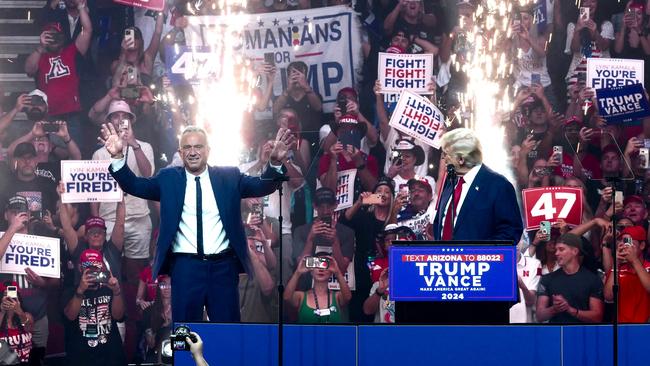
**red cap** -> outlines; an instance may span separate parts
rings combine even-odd
[[[643,200],[641,196],[636,195],[633,195],[626,197],[623,202],[624,207],[625,206],[629,203],[636,202],[641,204],[644,206],[645,206],[645,202]]]
[[[85,249],[81,254],[79,260],[80,266],[82,271],[89,268],[103,269],[103,256],[101,252],[97,250],[93,249]]]
[[[582,120],[577,116],[572,116],[568,118],[567,118],[564,123],[565,126],[569,125],[573,123],[578,123],[576,124],[582,125]]]
[[[100,228],[104,230],[106,230],[105,220],[103,218],[95,216],[90,216],[85,222],[85,230],[88,231],[93,228]]]
[[[406,52],[400,47],[398,46],[392,45],[386,49],[386,53],[398,54],[402,54]]]
[[[49,22],[51,23],[47,23],[43,26],[42,31],[50,31],[59,32],[59,33],[63,32],[61,24],[57,22]]]
[[[19,287],[17,282],[15,281],[11,281],[7,280],[9,281],[4,281],[0,282],[0,292],[4,292],[7,288],[9,286],[14,286],[18,289]]]
[[[427,179],[423,178],[413,178],[408,181],[407,184],[410,187],[416,184],[420,184],[421,185],[430,193],[432,193],[432,188]]]
[[[620,236],[627,234],[628,235],[634,240],[641,241],[646,241],[647,236],[646,230],[641,226],[631,226],[627,227],[621,232]]]

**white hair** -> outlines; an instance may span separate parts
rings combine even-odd
[[[206,138],[206,142],[207,140],[207,135],[206,131],[202,128],[197,126],[191,125],[185,127],[182,131],[179,140],[179,144],[183,137],[183,136],[189,133],[199,133],[203,134]]]
[[[464,162],[464,166],[471,168],[482,163],[482,151],[481,144],[478,138],[475,134],[473,130],[466,128],[459,128],[446,132],[441,139],[441,147],[444,152],[449,155],[453,155],[457,157],[462,158]]]

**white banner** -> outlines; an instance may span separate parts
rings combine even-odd
[[[380,81],[382,92],[399,92],[403,90],[407,90],[419,94],[433,94],[428,89],[427,85],[432,82],[433,68],[433,54],[407,54],[379,53],[378,58],[378,77]]]
[[[28,267],[41,277],[60,278],[60,244],[58,238],[21,234],[14,234],[0,263],[0,273],[18,274],[25,275],[25,268]],[[0,237],[5,233],[0,232]]]
[[[210,75],[219,75],[219,58],[217,39],[225,34],[235,38],[233,51],[253,60],[254,66],[263,63],[265,53],[273,53],[275,64],[278,68],[273,88],[273,94],[278,97],[287,86],[287,66],[293,61],[302,61],[308,65],[307,82],[322,96],[325,112],[332,112],[336,101],[337,91],[345,87],[356,86],[361,71],[363,59],[361,49],[360,24],[354,11],[346,6],[334,6],[306,10],[255,14],[231,15],[227,18],[219,16],[189,16],[189,25],[185,30],[188,47],[202,53],[209,49],[215,61],[209,61],[209,57],[204,54],[194,59],[204,60],[197,66],[205,69],[197,74]],[[173,65],[172,69],[188,74],[183,65]],[[188,60],[192,58],[182,57],[178,59]]]
[[[587,58],[587,70],[586,85],[594,89],[599,89],[617,87],[640,83],[644,84],[644,60],[604,58]]]
[[[417,139],[428,145],[438,149],[440,148],[441,130],[445,120],[443,115],[439,109],[430,101],[426,98],[405,90],[401,95],[390,120],[389,125],[393,127],[399,131]]]
[[[354,184],[356,177],[357,170],[355,169],[346,170],[337,172],[337,187],[336,194],[338,205],[337,203],[336,211],[346,209],[352,206],[354,202]]]
[[[110,160],[61,160],[61,181],[64,183],[65,191],[62,196],[62,203],[97,202],[121,202],[123,193],[118,184],[109,173],[108,168],[111,162]]]

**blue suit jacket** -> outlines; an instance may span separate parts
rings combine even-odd
[[[516,243],[520,240],[523,230],[523,225],[515,191],[511,183],[503,176],[482,165],[473,182],[464,200],[456,221],[453,233],[453,240],[507,240]],[[441,240],[442,225],[441,218],[453,191],[449,178],[444,185],[436,217],[433,224],[434,240]]]
[[[152,270],[154,279],[160,274],[168,274],[169,270],[172,248],[180,222],[185,197],[186,181],[187,181],[184,167],[172,167],[161,169],[156,176],[149,178],[136,177],[126,164],[120,170],[114,171],[109,167],[110,173],[118,183],[124,192],[141,198],[160,202],[160,225],[154,263]],[[241,210],[240,206],[242,198],[266,196],[274,192],[280,184],[272,179],[282,175],[274,169],[267,166],[266,170],[261,177],[252,177],[241,173],[238,168],[228,167],[208,167],[212,187],[223,225],[230,247],[234,250],[242,265],[242,269],[251,275],[252,271],[250,265],[246,239],[241,217]],[[211,235],[210,228],[205,228],[205,235]]]

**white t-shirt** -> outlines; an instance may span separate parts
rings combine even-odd
[[[567,26],[567,35],[565,49],[565,53],[569,55],[573,54],[573,58],[566,76],[567,81],[573,75],[577,67],[579,66],[583,59],[582,51],[574,52],[571,49],[571,45],[574,35],[576,24],[570,22]],[[600,34],[604,39],[615,40],[615,35],[612,23],[608,21],[604,21],[600,26],[601,31]],[[592,53],[592,57],[608,58],[611,57],[609,50],[601,51],[603,50],[596,50]]]
[[[298,188],[292,188],[287,182],[283,182],[283,194],[282,207],[283,225],[282,234],[291,234],[291,230],[292,224],[290,215],[291,199],[293,193],[304,185],[304,181]],[[279,218],[279,195],[278,191],[276,191],[270,195],[263,198],[265,204],[264,211],[264,215],[274,218]],[[248,171],[251,169],[257,164],[258,160],[257,160],[241,165],[239,168],[241,172],[253,176],[259,176],[261,172],[257,171]],[[301,173],[301,169],[295,164],[291,163],[294,168]]]
[[[389,288],[387,288],[386,293],[387,299],[381,298],[379,301],[379,308],[375,315],[374,323],[395,323],[395,302],[390,299]],[[374,296],[375,291],[379,288],[379,282],[374,282],[372,286],[370,291],[369,296]]]
[[[540,80],[543,87],[548,87],[551,83],[550,75],[549,75],[546,62],[546,56],[541,57],[537,55],[532,47],[527,51],[518,50],[517,65],[518,72],[515,86],[518,88],[522,86],[529,86],[531,83],[531,75],[535,73],[540,75]]]
[[[522,279],[528,290],[536,292],[541,278],[541,263],[537,258],[529,256],[528,250],[525,250],[517,264],[517,273]],[[534,323],[533,312],[533,306],[526,306],[523,290],[519,289],[520,302],[510,307],[510,323]]]
[[[127,222],[131,218],[138,218],[149,215],[149,208],[146,200],[128,194],[125,196],[126,218]],[[117,203],[112,203],[104,202],[99,204],[99,214],[104,220],[114,222],[115,219]],[[136,176],[142,177],[143,175],[138,168],[134,150],[130,145],[125,153],[127,156],[127,165]],[[139,140],[136,140],[141,147],[142,152],[144,153],[151,166],[152,173],[155,170],[153,149],[150,144]],[[111,160],[110,153],[103,147],[94,152],[91,160]]]

